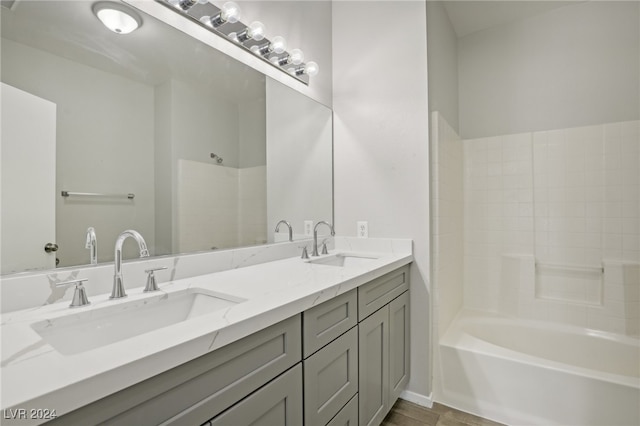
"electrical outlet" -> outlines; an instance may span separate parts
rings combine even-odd
[[[312,236],[313,234],[313,221],[311,220],[305,220],[304,223],[304,235],[307,236]]]
[[[358,221],[357,224],[357,237],[360,238],[368,238],[368,222],[366,221]]]

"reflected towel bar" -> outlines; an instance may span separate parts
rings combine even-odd
[[[541,268],[566,270],[570,271],[587,272],[591,272],[604,274],[605,270],[604,266],[598,267],[594,266],[574,265],[563,264],[551,263],[544,263],[536,262],[535,265],[536,269]]]
[[[94,193],[73,192],[61,190],[61,195],[64,197],[74,196],[93,197],[119,198],[134,199],[135,195],[133,193],[121,194]]]

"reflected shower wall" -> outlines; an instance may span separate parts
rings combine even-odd
[[[178,251],[187,252],[263,244],[267,241],[266,186],[266,165],[244,168],[228,167],[181,159],[178,163],[178,207],[177,211],[178,235]]]

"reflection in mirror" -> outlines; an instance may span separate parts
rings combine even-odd
[[[332,212],[331,175],[331,111],[317,103],[158,20],[142,13],[142,26],[128,35],[113,34],[98,21],[87,1],[17,1],[11,10],[1,6],[2,154],[2,274],[55,267],[82,265],[90,263],[90,250],[85,248],[88,227],[96,229],[99,262],[112,261],[116,237],[125,229],[135,229],[143,235],[153,256],[252,245],[274,241],[273,229],[278,219],[287,218],[300,236],[304,220],[328,219]],[[138,257],[133,243],[125,246],[124,258]],[[48,243],[58,244],[58,251],[47,253],[42,248]],[[286,116],[304,109],[310,115]],[[42,132],[27,138],[29,128]],[[103,194],[99,196],[76,195],[72,193]],[[318,166],[323,174],[311,171]],[[72,194],[63,198],[62,190]],[[284,155],[272,155],[284,149]]]
[[[332,203],[327,201],[333,199],[332,160],[332,112],[326,107],[271,79],[267,79],[266,85],[267,147],[267,180],[268,224],[274,224],[285,217],[292,225],[295,239],[304,238],[304,221],[312,221],[316,223],[322,220],[333,222],[333,212]],[[275,236],[276,241],[282,241],[289,234],[283,233]]]

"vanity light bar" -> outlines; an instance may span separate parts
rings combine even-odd
[[[240,21],[241,12],[237,4],[230,2],[225,3],[222,8],[218,8],[207,0],[155,0],[176,12],[186,17],[214,33],[245,49],[266,62],[305,84],[309,85],[309,77],[318,74],[318,64],[312,61],[304,63],[304,56],[300,49],[293,49],[288,52],[284,38],[279,36],[269,39],[264,36],[264,25],[257,21],[247,25]]]

